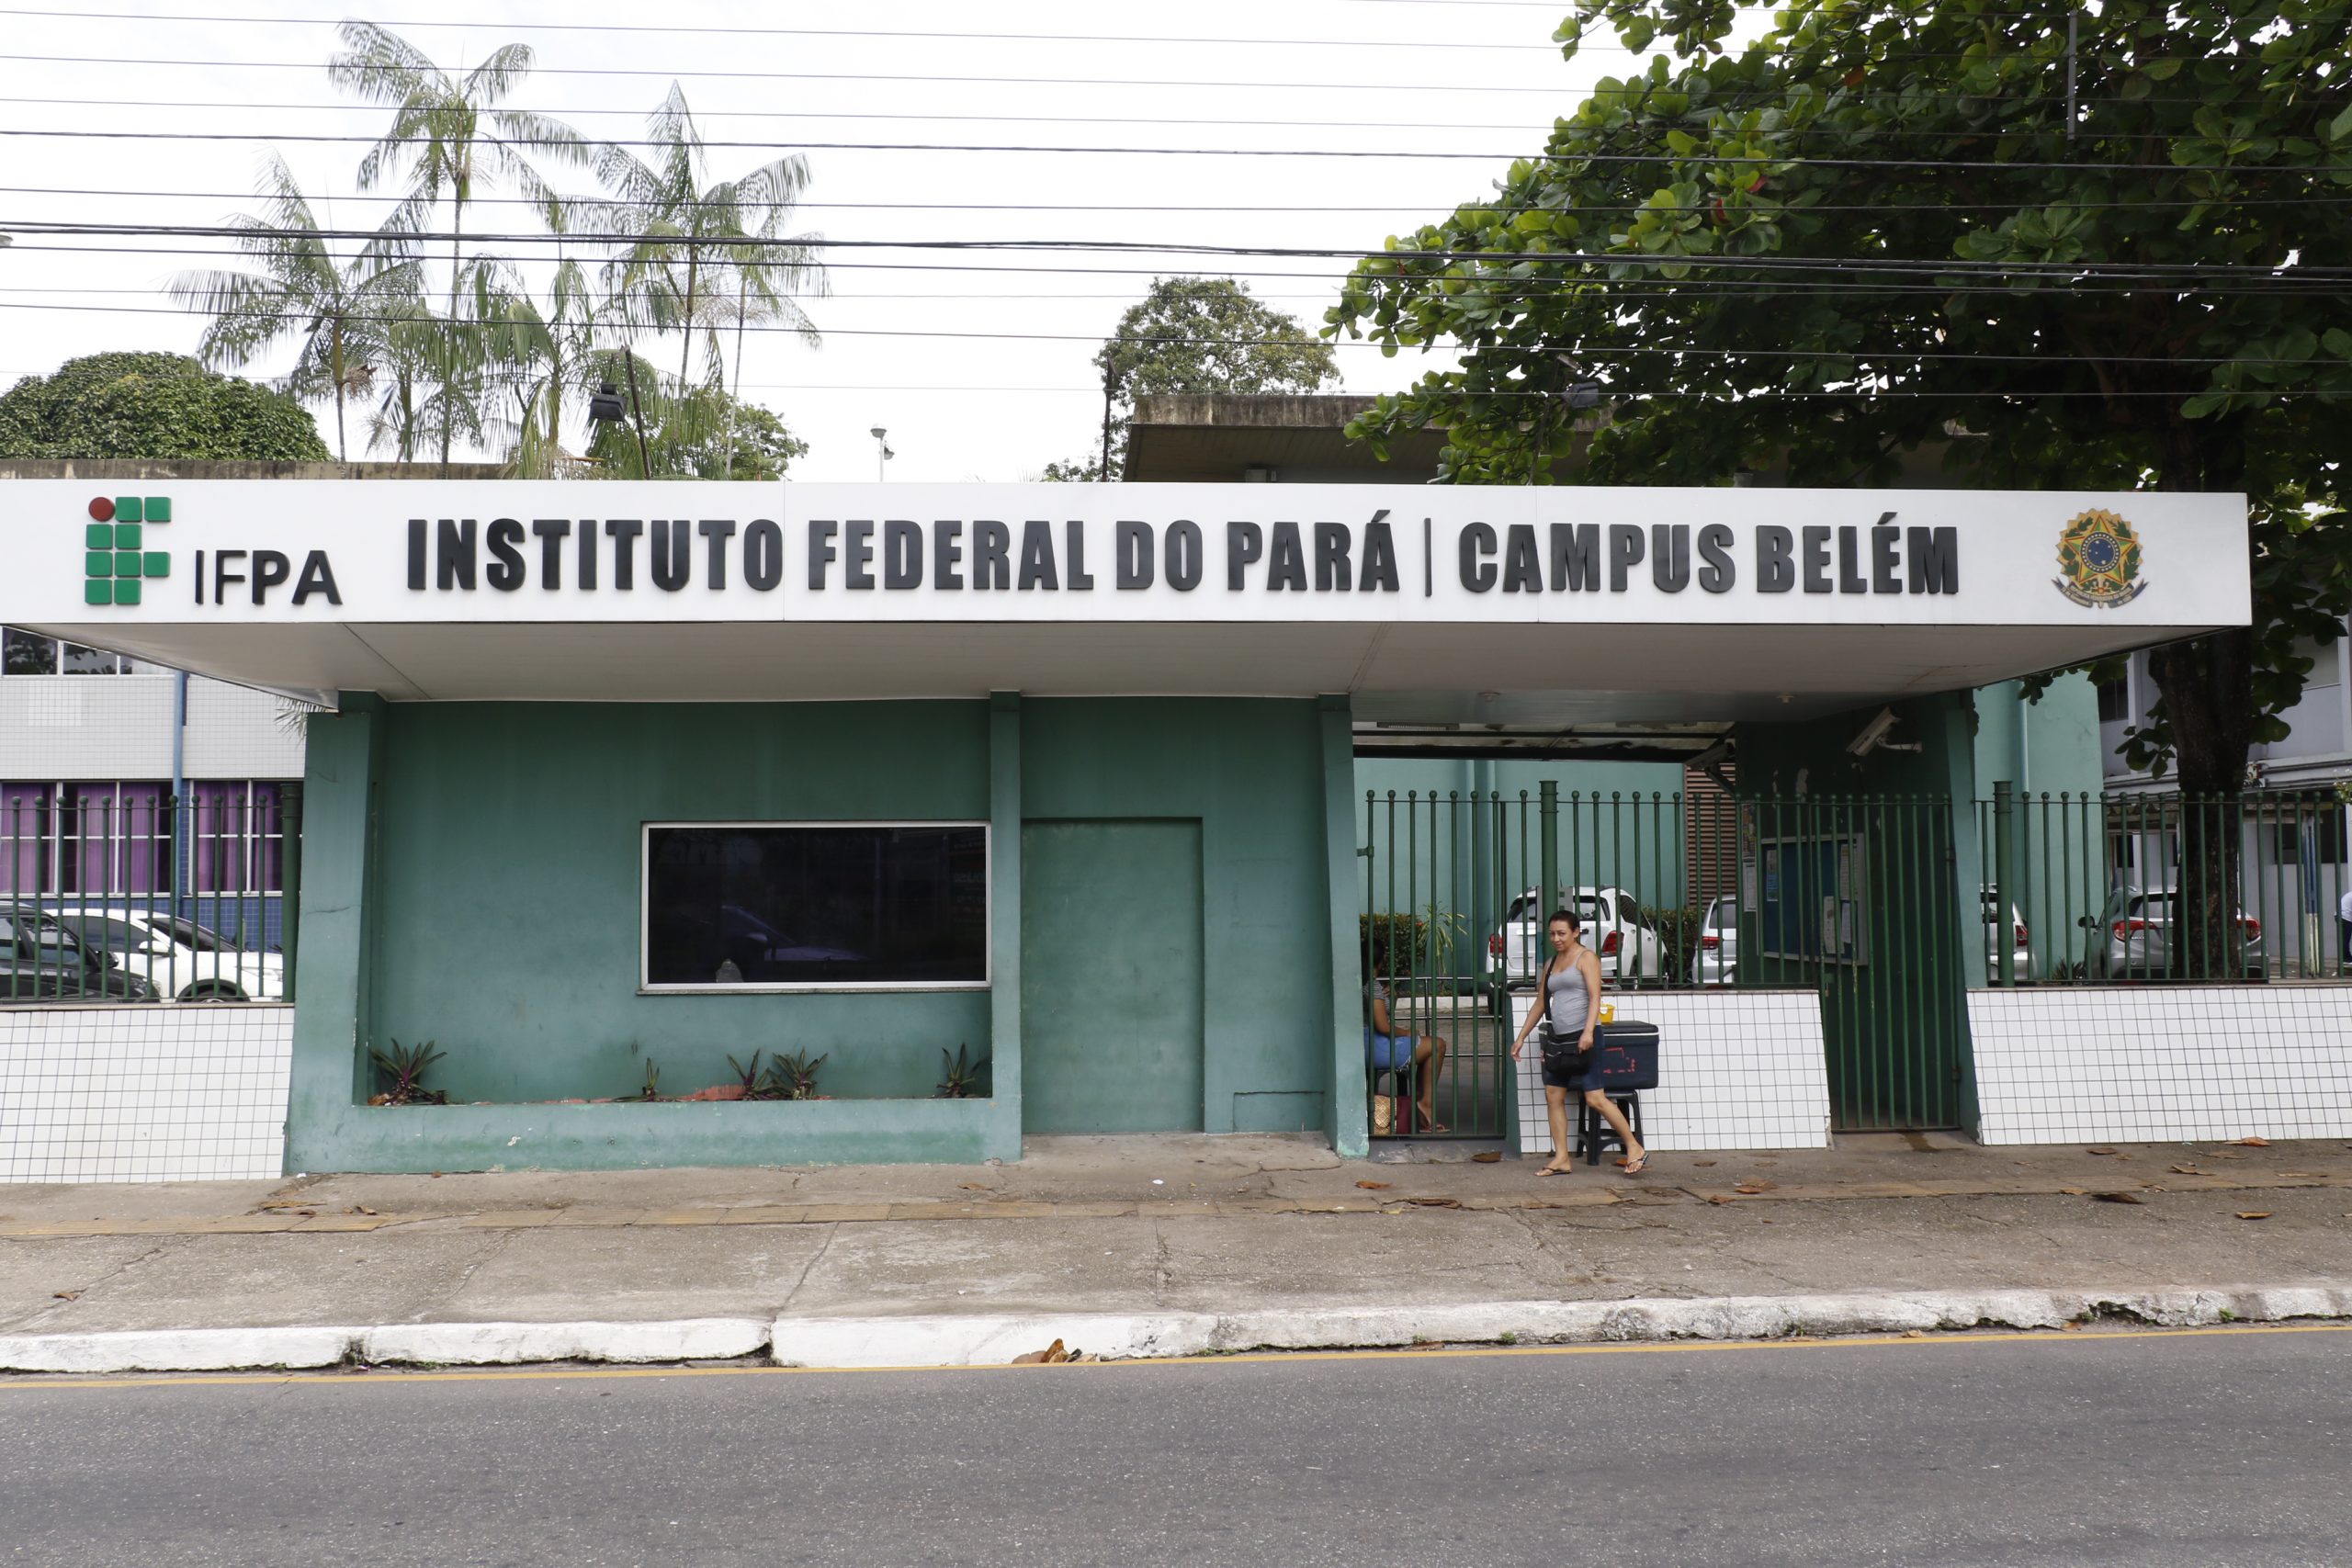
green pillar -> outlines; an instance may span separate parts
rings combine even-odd
[[[1022,700],[1018,692],[990,694],[989,728],[991,908],[990,1078],[992,1115],[984,1136],[989,1157],[1016,1161],[1021,1156],[1023,1064],[1022,1048]]]
[[[368,1092],[368,901],[385,708],[373,694],[350,694],[336,713],[312,715],[307,724],[303,829],[306,841],[294,914],[300,931],[301,986],[295,1013],[285,1161],[287,1172],[335,1168],[336,1133]]]
[[[1363,975],[1356,898],[1351,712],[1346,695],[1326,695],[1318,699],[1322,762],[1329,933],[1329,992],[1332,1066],[1326,1109],[1327,1123],[1334,1150],[1347,1159],[1369,1156],[1368,1092],[1362,1013]]]

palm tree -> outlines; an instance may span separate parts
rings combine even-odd
[[[257,190],[266,203],[263,216],[238,214],[230,219],[238,248],[262,262],[259,273],[205,270],[183,271],[166,288],[175,300],[211,317],[199,342],[199,355],[208,365],[243,367],[290,333],[300,339],[297,361],[280,385],[298,398],[332,393],[335,403],[338,460],[348,461],[345,413],[347,396],[365,391],[387,357],[387,325],[421,288],[421,267],[407,255],[410,241],[396,224],[382,231],[346,263],[340,263],[323,240],[310,204],[283,159],[272,152],[264,163]]]
[[[485,270],[479,317],[488,324],[488,360],[493,385],[515,405],[511,422],[502,414],[490,422],[505,440],[509,463],[517,478],[556,478],[569,460],[561,444],[567,391],[593,389],[601,373],[596,359],[597,303],[583,265],[565,254],[560,238],[572,225],[572,204],[558,200],[548,203],[542,215],[559,240],[556,265],[543,304],[514,267]]]
[[[718,328],[729,320],[736,327],[739,384],[741,333],[749,320],[780,320],[813,346],[819,333],[792,296],[824,292],[823,273],[806,235],[782,240],[776,236],[809,180],[806,160],[795,154],[774,160],[739,179],[706,186],[705,148],[681,88],[675,83],[648,124],[656,156],[649,163],[624,147],[607,143],[596,154],[598,177],[614,197],[593,214],[601,231],[631,236],[627,247],[605,266],[605,285],[627,321],[683,335],[676,384],[682,389],[692,383],[692,352],[696,330],[706,333],[706,366],[720,365]]]
[[[533,65],[532,51],[520,43],[502,47],[460,78],[454,79],[407,40],[375,24],[349,19],[339,29],[347,50],[332,56],[327,72],[335,85],[373,101],[396,106],[392,124],[361,162],[359,186],[371,189],[400,164],[410,164],[408,195],[395,217],[413,232],[446,195],[452,208],[448,300],[439,372],[446,402],[437,420],[441,462],[446,471],[453,432],[465,423],[445,398],[458,394],[468,357],[458,342],[465,210],[481,183],[504,182],[537,201],[552,194],[524,152],[534,147],[572,163],[585,162],[586,149],[577,133],[556,119],[526,111],[498,108]]]

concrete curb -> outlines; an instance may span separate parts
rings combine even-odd
[[[1420,1342],[1621,1343],[1680,1340],[1713,1341],[1977,1328],[2046,1329],[2107,1314],[2166,1326],[2352,1318],[2352,1284],[2158,1290],[2005,1290],[1576,1302],[1525,1302],[1212,1313],[977,1314],[774,1319],[707,1318],[646,1322],[492,1323],[170,1330],[0,1336],[0,1371],[53,1373],[203,1371],[261,1368],[316,1369],[345,1363],[471,1366],[573,1360],[635,1364],[746,1359],[764,1353],[778,1365],[810,1368],[931,1368],[1003,1364],[1059,1339],[1070,1349],[1110,1359],[1164,1358],[1204,1353],[1397,1347]]]

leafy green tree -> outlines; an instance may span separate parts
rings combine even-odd
[[[2276,739],[2310,669],[2294,639],[2332,637],[2352,594],[2352,528],[2341,508],[2352,345],[2340,265],[2352,250],[2352,116],[2342,93],[2352,28],[2347,0],[2285,0],[2243,8],[2214,0],[2112,0],[2067,22],[2005,0],[1790,0],[1760,39],[1733,46],[1730,0],[1580,0],[1557,34],[1570,58],[1589,28],[1607,24],[1629,48],[1671,47],[1623,79],[1607,79],[1496,187],[1358,265],[1328,321],[1387,350],[1458,344],[1461,368],[1430,375],[1351,427],[1375,443],[1405,428],[1445,428],[1444,476],[1458,482],[1544,481],[1571,438],[1555,395],[1576,380],[1599,383],[1607,416],[1577,478],[1600,483],[1720,483],[1737,468],[1784,464],[1791,482],[1839,486],[1887,477],[1905,452],[1942,446],[1947,465],[1973,482],[2023,487],[2245,491],[2252,505],[2255,624],[2154,651],[2158,713],[2132,740],[2136,764],[2175,763],[2185,790],[2234,794],[2252,742]],[[2184,883],[2222,931],[2233,851],[2217,841],[2184,855]]]
[[[310,413],[289,395],[209,370],[192,357],[166,353],[107,353],[69,360],[49,377],[26,377],[0,399],[0,457],[331,461]]]
[[[347,48],[331,58],[327,74],[335,85],[368,99],[395,107],[392,123],[361,163],[357,179],[362,189],[372,189],[402,165],[409,167],[407,196],[391,222],[409,232],[421,231],[445,198],[451,211],[447,311],[440,332],[434,420],[445,468],[455,434],[480,417],[471,382],[482,357],[459,323],[459,300],[466,283],[462,244],[466,212],[480,184],[502,183],[539,202],[553,197],[526,153],[536,152],[574,164],[586,161],[586,146],[571,128],[539,113],[500,107],[531,69],[534,56],[527,46],[511,43],[495,51],[469,73],[454,78],[407,40],[375,23],[348,19],[338,29]]]
[[[594,426],[587,454],[598,477],[616,479],[766,479],[781,477],[789,462],[806,455],[806,444],[792,436],[777,417],[764,408],[738,402],[713,378],[683,385],[638,356],[632,366],[621,350],[602,349],[591,360],[594,378],[624,389],[625,400],[635,398],[630,417]]]
[[[1042,477],[1047,480],[1089,480],[1118,475],[1124,464],[1126,426],[1138,396],[1193,393],[1310,393],[1339,381],[1334,353],[1295,318],[1252,298],[1246,284],[1229,277],[1156,277],[1142,300],[1127,310],[1094,357],[1105,392],[1105,439],[1092,457],[1049,464]]]
[[[410,316],[422,285],[422,268],[407,255],[408,241],[397,229],[387,231],[347,261],[339,261],[322,238],[311,208],[282,157],[272,152],[264,163],[259,189],[266,204],[262,216],[238,215],[231,220],[237,247],[262,262],[261,273],[203,270],[182,272],[166,288],[172,297],[209,318],[198,350],[207,363],[242,368],[288,335],[299,338],[298,357],[280,387],[298,397],[332,396],[335,406],[338,458],[347,460],[345,398],[366,392],[387,357],[389,328]]]

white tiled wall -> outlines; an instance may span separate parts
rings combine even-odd
[[[162,672],[124,675],[0,676],[0,780],[57,780],[168,779],[172,774],[177,677]],[[300,779],[303,773],[304,741],[301,727],[282,717],[288,704],[275,695],[196,677],[189,682],[188,719],[183,748],[184,776],[196,779]]]
[[[1829,1145],[1829,1105],[1823,1027],[1816,991],[1716,990],[1610,996],[1619,1021],[1649,1021],[1660,1029],[1659,1085],[1639,1095],[1645,1141],[1662,1150],[1819,1148]],[[1531,1045],[1520,1064],[1518,1081],[1521,1149],[1534,1152],[1551,1148],[1537,1051]],[[1514,1028],[1524,1020],[1533,995],[1515,993]]]
[[[2352,1136],[2352,986],[2278,985],[2217,987],[2137,986],[1972,991],[1968,998],[1984,1143],[2008,1144]]]
[[[0,1183],[266,1179],[280,1175],[288,1087],[293,1012],[289,1005],[150,1005],[132,1007],[0,1008]]]
[[[299,721],[288,716],[289,705],[274,695],[201,678],[190,680],[185,757],[186,776],[200,779],[300,779],[304,769],[304,732]]]

